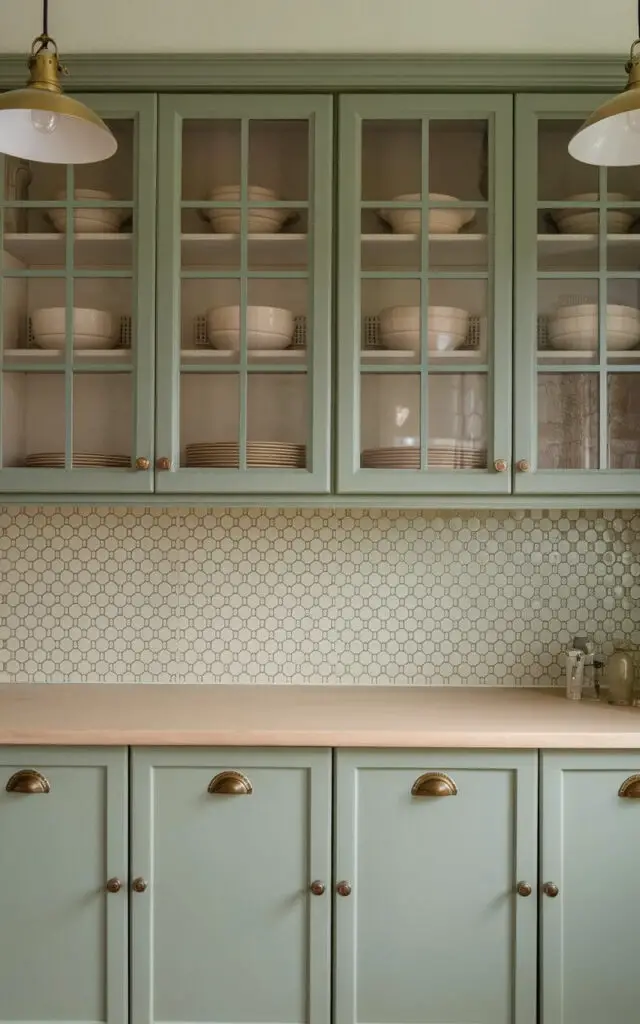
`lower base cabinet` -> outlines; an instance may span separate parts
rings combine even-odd
[[[229,749],[8,748],[0,748],[0,1024],[330,1024],[483,1024],[635,1024],[639,1019],[640,977],[634,962],[640,925],[640,753],[499,751]]]

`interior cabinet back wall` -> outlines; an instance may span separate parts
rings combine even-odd
[[[121,509],[0,509],[0,682],[120,681],[195,682],[545,685],[561,683],[560,652],[576,632],[585,631],[608,653],[616,636],[640,649],[640,514],[625,512],[538,511],[467,514],[392,511]]]

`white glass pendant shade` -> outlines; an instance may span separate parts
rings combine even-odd
[[[590,115],[569,143],[569,154],[580,162],[601,166],[629,166],[640,165],[640,59],[637,55],[636,48],[640,41],[633,43],[630,60],[625,67],[630,79],[624,91],[603,104]]]

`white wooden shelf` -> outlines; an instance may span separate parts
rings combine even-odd
[[[584,364],[598,362],[598,351],[593,349],[580,351],[572,350],[543,349],[538,351],[538,361],[544,363],[569,363]],[[607,351],[607,361],[628,364],[640,363],[640,349],[621,351]]]
[[[226,350],[201,347],[193,349],[181,349],[181,363],[186,364],[194,364],[211,362],[240,361],[240,353],[236,350]],[[306,349],[300,348],[292,348],[281,350],[248,350],[248,362],[279,362],[288,363],[305,361],[307,353]]]
[[[419,353],[413,350],[391,350],[380,348],[372,348],[361,351],[361,362],[372,363],[403,361],[419,361]],[[449,362],[463,362],[480,363],[486,361],[486,353],[478,350],[464,350],[436,351],[429,351],[428,358],[430,362],[444,361]]]
[[[132,235],[121,233],[87,233],[74,235],[74,266],[79,267],[109,267],[130,268],[132,259]],[[31,268],[44,267],[64,267],[66,256],[66,234],[43,232],[41,233],[9,233],[4,235],[4,246],[5,250]]]
[[[4,350],[3,355],[5,362],[25,363],[32,362],[63,362],[65,354],[63,350],[32,348],[10,348]],[[110,362],[127,364],[132,361],[131,349],[122,347],[109,349],[73,350],[73,362],[85,362],[89,363]]]

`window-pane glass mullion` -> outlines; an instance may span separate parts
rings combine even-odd
[[[241,173],[240,210],[240,314],[239,322],[240,332],[240,380],[238,437],[239,453],[239,472],[245,471],[247,467],[247,425],[248,371],[247,328],[248,284],[248,204],[249,168],[249,120],[242,117],[240,129],[240,169]]]
[[[430,270],[429,261],[429,139],[430,123],[429,118],[423,118],[421,126],[420,211],[421,224],[420,291],[420,415],[420,469],[424,470],[428,465],[429,423],[428,394],[428,373],[429,369],[428,352],[429,275]]]
[[[65,406],[64,410],[65,422],[65,469],[70,470],[73,465],[73,371],[72,367],[74,336],[73,328],[74,290],[74,252],[75,220],[73,202],[75,194],[74,187],[74,165],[68,164],[66,170],[66,223],[65,246],[65,326],[66,333],[65,344]]]

